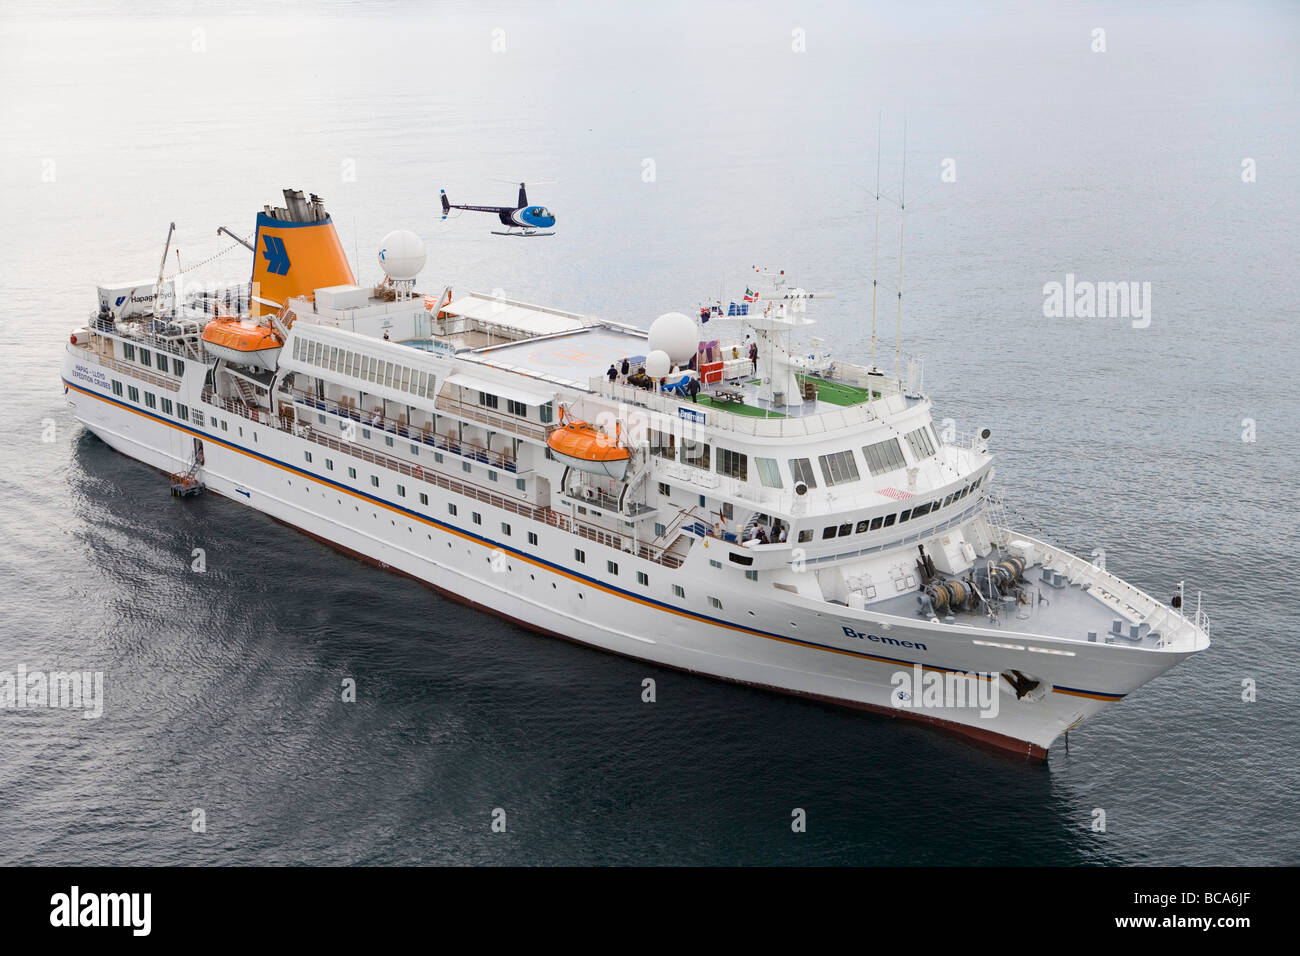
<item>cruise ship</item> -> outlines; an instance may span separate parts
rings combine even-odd
[[[384,238],[373,285],[359,284],[320,197],[284,189],[284,203],[257,214],[250,283],[186,293],[175,277],[100,286],[98,305],[68,341],[61,376],[74,419],[113,448],[166,473],[159,494],[218,493],[371,563],[416,578],[448,597],[537,631],[667,667],[924,723],[1024,758],[1043,761],[1056,738],[1210,644],[1201,598],[1173,579],[1166,604],[1096,565],[1009,525],[996,485],[988,429],[962,433],[934,421],[916,362],[896,357],[891,372],[834,358],[808,337],[819,296],[769,274],[735,304],[662,314],[644,327],[441,285],[416,290],[426,255],[417,235],[399,230]],[[890,724],[863,720],[862,733],[889,733]]]

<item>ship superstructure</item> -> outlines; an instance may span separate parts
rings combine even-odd
[[[252,286],[196,296],[168,295],[163,281],[117,301],[118,286],[101,288],[101,309],[68,343],[62,376],[76,418],[111,446],[172,475],[174,487],[215,491],[350,552],[527,627],[658,664],[936,724],[1001,748],[1041,759],[1058,735],[1208,645],[1208,626],[1198,598],[1170,607],[1081,558],[1009,527],[995,491],[988,433],[961,435],[936,426],[914,362],[892,373],[833,359],[799,341],[818,297],[776,278],[729,315],[706,309],[707,324],[672,312],[640,327],[484,294],[414,289],[425,255],[414,235],[394,233],[385,240],[383,282],[358,286],[321,200],[286,189],[286,206],[259,214]],[[996,695],[995,707],[920,693],[927,675]]]

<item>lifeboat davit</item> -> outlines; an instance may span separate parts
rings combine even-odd
[[[270,371],[275,370],[283,341],[272,327],[245,320],[230,318],[217,318],[205,325],[202,335],[205,351],[214,358],[223,358],[232,363],[260,368]]]
[[[548,435],[547,443],[553,455],[558,461],[582,471],[622,481],[626,474],[630,459],[629,450],[591,424],[583,421],[575,420],[565,420],[561,409],[561,425]]]

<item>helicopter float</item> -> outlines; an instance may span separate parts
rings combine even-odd
[[[494,206],[451,204],[444,189],[440,190],[444,221],[451,209],[496,213],[503,225],[507,227],[506,231],[492,230],[493,235],[532,237],[553,236],[555,231],[539,231],[555,225],[556,217],[544,206],[530,205],[527,196],[525,183],[519,183],[518,202],[516,206]]]

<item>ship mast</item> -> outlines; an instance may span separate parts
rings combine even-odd
[[[903,272],[903,245],[905,210],[906,158],[906,119],[904,119],[903,140],[903,156],[902,179],[900,187],[900,240],[899,263],[898,296],[897,329],[895,365],[895,376],[897,381],[901,383],[901,348],[902,326]]]
[[[879,222],[881,141],[881,130],[882,114],[878,114],[877,157],[877,169],[875,195],[875,231],[873,252],[872,313],[872,320],[870,346],[870,355],[871,369],[875,370],[878,270],[879,248]],[[868,388],[868,400],[872,391]]]

